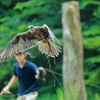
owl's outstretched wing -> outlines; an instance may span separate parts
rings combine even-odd
[[[35,46],[38,45],[39,42],[30,31],[26,31],[28,32],[19,33],[15,36],[13,38],[6,46],[5,48],[0,51],[0,62],[4,61],[14,56],[20,52],[21,51],[26,50]]]
[[[45,24],[44,23],[43,27],[46,27],[48,31],[50,37],[53,41],[57,41],[60,45],[61,43],[60,42],[53,33],[49,27]]]

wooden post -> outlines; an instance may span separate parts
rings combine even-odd
[[[76,1],[69,1],[71,2],[66,2],[62,4],[62,17],[63,33],[64,44],[63,49],[64,49],[63,54],[63,76],[64,90],[65,100],[87,100],[86,90],[85,89],[83,70],[83,50],[82,37],[80,23],[80,18],[79,13],[78,2]]]

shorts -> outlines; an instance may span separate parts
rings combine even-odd
[[[32,92],[21,96],[18,96],[17,100],[36,100],[37,96],[38,96],[38,92],[34,91],[36,92]]]

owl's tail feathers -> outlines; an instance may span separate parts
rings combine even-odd
[[[38,50],[39,49],[43,54],[47,54],[49,56],[53,57],[57,57],[61,51],[60,49],[62,49],[53,43],[49,41],[44,43],[44,42],[41,41],[39,44]]]

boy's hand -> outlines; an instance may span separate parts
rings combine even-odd
[[[5,94],[3,93],[8,94],[12,94],[8,91],[9,89],[10,88],[6,87],[4,88],[3,88],[0,94],[1,95]]]

